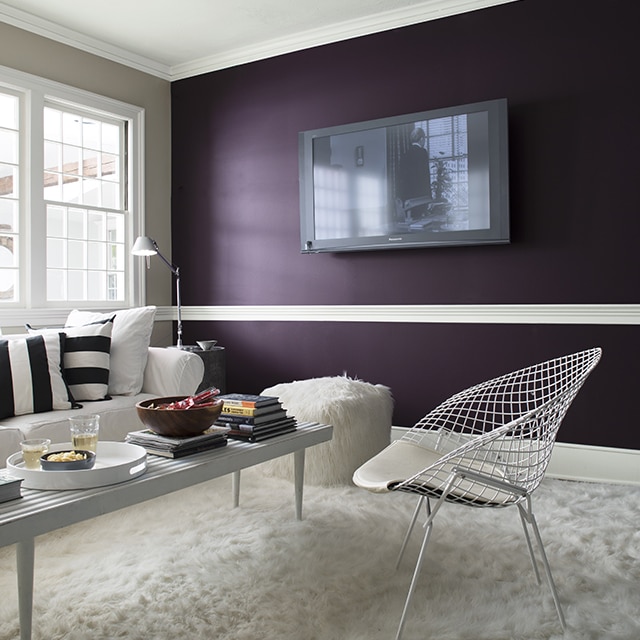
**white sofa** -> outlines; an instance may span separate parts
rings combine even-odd
[[[139,401],[150,398],[177,395],[189,395],[195,392],[205,374],[203,360],[193,353],[169,348],[149,347],[142,389],[140,393],[133,395],[114,395],[111,399],[91,402],[82,402],[82,409],[60,410],[15,416],[0,420],[0,467],[4,467],[8,456],[20,449],[20,441],[29,438],[49,438],[54,443],[70,442],[68,417],[85,413],[96,413],[100,415],[100,439],[110,441],[122,441],[128,432],[143,427],[136,414],[135,404]]]
[[[75,310],[71,312],[64,328],[32,329],[25,335],[0,336],[0,378],[3,382],[0,400],[0,467],[4,467],[8,456],[20,450],[20,441],[31,438],[49,438],[54,443],[70,442],[68,417],[85,413],[97,413],[100,417],[100,440],[121,442],[128,432],[142,427],[135,408],[137,402],[149,398],[193,394],[204,378],[204,361],[195,354],[177,349],[149,346],[156,308],[149,306],[102,314]],[[33,360],[33,349],[39,349],[37,361]]]

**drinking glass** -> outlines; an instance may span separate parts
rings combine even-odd
[[[44,454],[48,452],[51,441],[50,439],[30,439],[20,442],[25,469],[40,469],[40,457]]]
[[[100,416],[97,414],[92,414],[88,415],[82,415],[69,418],[72,445],[75,450],[88,450],[96,453],[98,440],[99,428],[99,420]]]

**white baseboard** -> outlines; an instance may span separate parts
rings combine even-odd
[[[640,485],[640,450],[623,449],[556,442],[547,472],[547,476],[567,480],[621,484]],[[392,426],[391,440],[398,439],[408,429],[405,427]]]
[[[546,475],[557,478],[593,482],[640,485],[640,451],[636,450],[561,443],[557,442],[555,446]]]

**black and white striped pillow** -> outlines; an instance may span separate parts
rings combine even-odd
[[[61,363],[65,339],[65,333],[52,333],[44,335],[36,335],[18,339],[0,339],[0,418],[31,413],[37,413],[71,408],[73,399],[68,390],[62,375]]]
[[[110,358],[111,340],[113,325],[113,316],[104,320],[89,324],[76,327],[67,327],[63,330],[66,335],[63,360],[63,375],[75,401],[93,401],[109,399],[108,389],[110,370]],[[27,328],[30,333],[49,333],[50,329],[34,329],[27,324]]]

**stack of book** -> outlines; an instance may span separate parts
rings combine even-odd
[[[16,499],[22,497],[21,492],[21,484],[23,480],[10,475],[9,473],[4,470],[0,470],[0,503]]]
[[[288,416],[286,411],[277,397],[234,393],[219,396],[224,402],[221,414],[215,424],[219,426],[229,427],[228,437],[234,439],[255,442],[296,430],[296,422],[294,417]]]
[[[125,438],[126,442],[144,447],[149,454],[172,458],[177,458],[221,447],[226,445],[228,429],[213,426],[202,434],[188,437],[172,437],[160,435],[148,429],[131,432]]]

